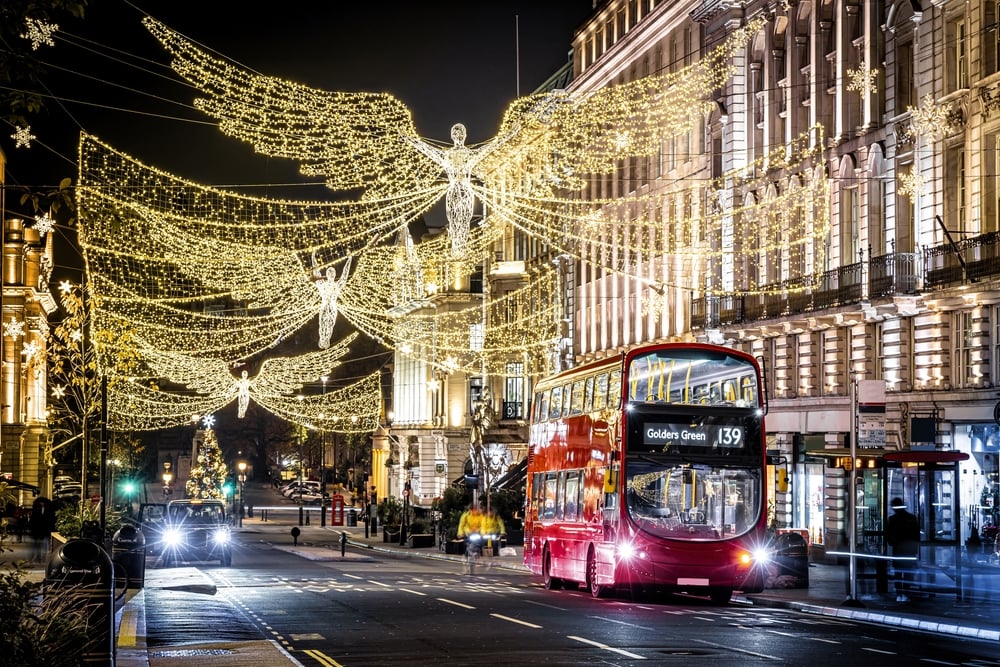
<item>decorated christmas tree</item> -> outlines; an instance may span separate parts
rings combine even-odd
[[[220,499],[224,498],[223,486],[228,476],[228,470],[224,460],[213,430],[209,427],[201,431],[202,439],[196,459],[192,465],[189,478],[186,484],[186,495],[190,498],[199,498]]]

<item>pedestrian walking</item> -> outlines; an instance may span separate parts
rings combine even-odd
[[[909,596],[912,592],[916,567],[916,557],[919,553],[920,531],[919,524],[916,517],[906,509],[904,501],[898,497],[891,500],[891,507],[894,513],[887,521],[886,528],[886,540],[892,549],[893,563],[895,578],[896,602],[909,602]]]
[[[29,522],[29,532],[32,542],[31,561],[35,563],[41,563],[46,560],[50,549],[51,534],[55,528],[55,514],[53,505],[51,500],[45,497],[39,497],[33,502]]]

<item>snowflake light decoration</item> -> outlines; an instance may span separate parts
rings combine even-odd
[[[849,80],[847,87],[847,91],[856,92],[860,95],[866,92],[873,94],[878,93],[877,78],[879,73],[879,69],[870,69],[866,63],[848,71],[847,73]]]
[[[42,45],[54,47],[55,45],[52,36],[60,27],[56,24],[49,24],[40,19],[26,18],[26,32],[20,35],[22,38],[30,40],[32,45],[32,50],[36,50]]]
[[[24,344],[22,350],[22,352],[25,356],[29,362],[40,350],[40,346],[36,343],[32,341]]]
[[[33,227],[43,236],[52,231],[55,226],[55,221],[46,214],[44,214],[37,218]]]
[[[214,415],[209,414],[202,417],[202,423],[204,427],[208,429],[212,429],[216,420]]]
[[[24,335],[25,322],[12,318],[3,324],[4,335],[14,339]]]
[[[52,389],[52,396],[57,399],[61,399],[65,397],[66,393],[66,387],[61,385],[55,385]]]
[[[21,127],[17,127],[14,134],[10,135],[15,141],[15,148],[31,148],[31,141],[37,138],[35,135],[31,134],[30,126],[23,126]]]
[[[927,190],[926,180],[922,174],[918,172],[901,173],[898,178],[900,194],[911,198],[915,195],[926,194]]]
[[[936,139],[943,137],[953,131],[950,106],[946,104],[940,105],[936,104],[932,95],[927,93],[922,99],[919,107],[906,106],[911,115],[911,124],[910,133],[915,139],[922,137]]]

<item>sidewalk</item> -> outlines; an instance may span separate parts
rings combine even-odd
[[[732,603],[793,609],[808,613],[1000,642],[1000,567],[970,568],[963,579],[962,600],[952,592],[942,591],[911,595],[911,601],[897,604],[894,593],[876,594],[874,580],[859,577],[857,601],[848,602],[848,565],[816,563],[809,566],[809,588],[767,589],[761,594],[734,597]],[[157,667],[182,664],[186,667],[302,665],[276,643],[268,640],[147,648],[146,643],[145,599],[160,590],[178,586],[178,576],[191,577],[191,585],[212,585],[196,568],[170,569],[147,568],[144,590],[130,593],[116,617],[118,654],[116,664],[122,667]],[[302,526],[296,545],[289,531],[297,524],[297,515],[288,514],[266,521],[247,517],[236,531],[247,538],[270,542],[274,547],[310,560],[338,561],[369,560],[381,554],[462,562],[465,557],[444,553],[437,548],[412,548],[382,541],[382,532],[366,538],[364,527]],[[484,557],[493,567],[525,572],[519,546],[512,555]],[[2,554],[8,563],[28,555],[30,543],[15,546],[14,554]],[[33,565],[29,577],[39,580],[45,575],[41,565]],[[340,535],[347,532],[348,539],[341,556]]]

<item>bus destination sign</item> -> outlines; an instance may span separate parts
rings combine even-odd
[[[685,446],[723,448],[741,448],[744,444],[744,429],[739,425],[714,424],[706,425],[692,425],[668,423],[655,423],[647,422],[643,428],[643,446],[650,451],[661,451],[675,446],[683,448]]]

